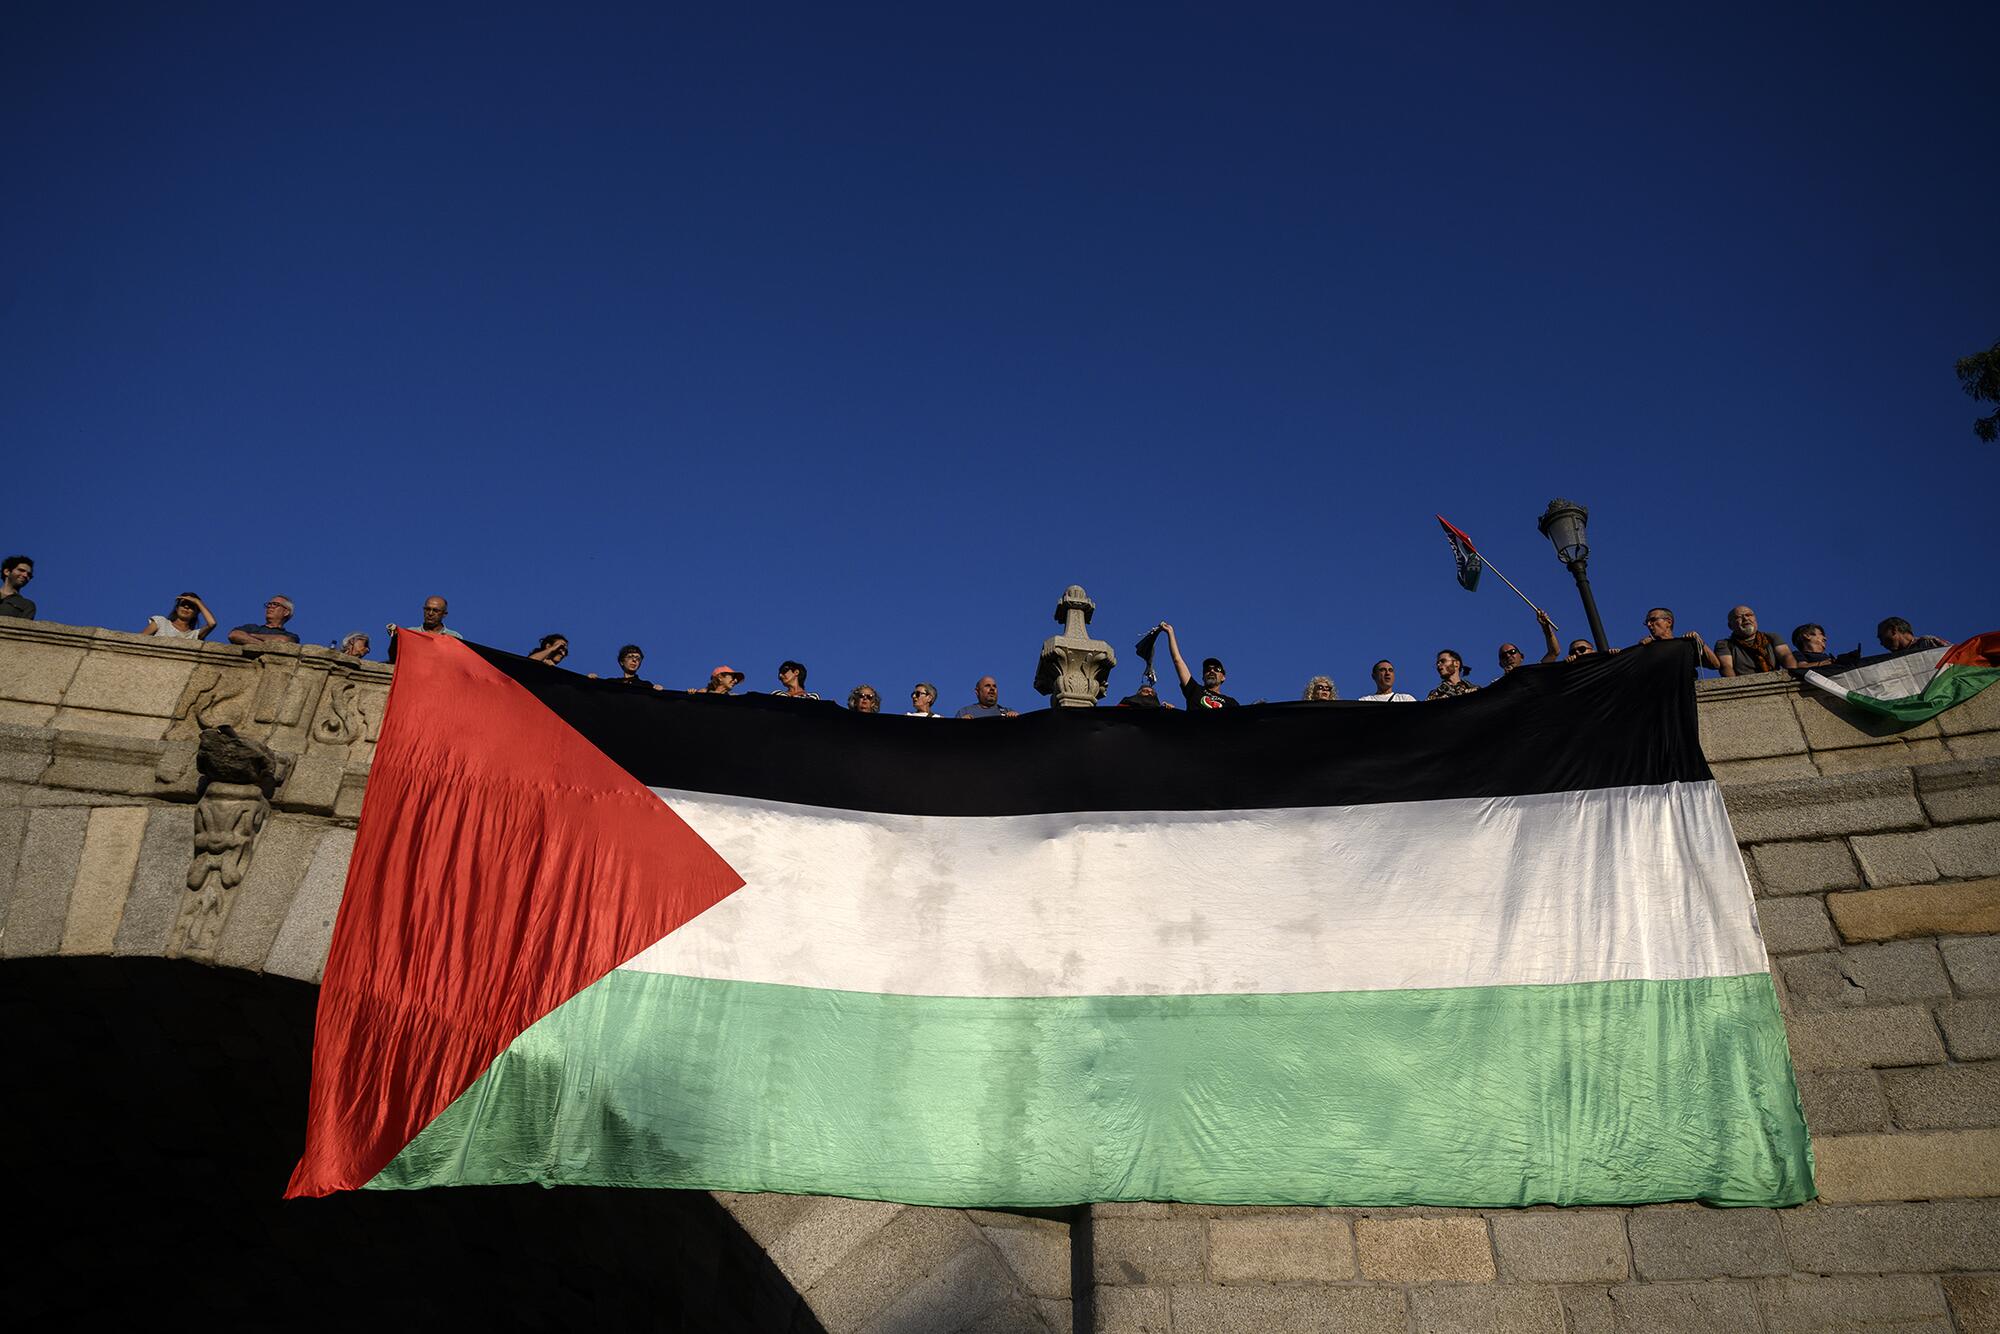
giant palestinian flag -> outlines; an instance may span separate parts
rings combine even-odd
[[[1909,652],[1844,669],[1806,672],[1805,682],[1844,701],[1861,714],[1905,726],[1926,721],[1970,698],[2000,679],[2000,630],[1979,635],[1944,650],[1931,649]]]
[[[635,691],[439,637],[405,634],[320,1001],[307,1144],[290,1192],[523,1182],[777,1190],[968,1207],[1115,1201],[1487,1206],[1675,1200],[1781,1206],[1813,1195],[1809,1148],[1745,874],[1697,737],[1687,653],[1667,649],[1523,669],[1475,695],[1416,707],[1273,705],[1203,714],[1110,709],[1046,712],[974,727],[850,713],[829,705]]]

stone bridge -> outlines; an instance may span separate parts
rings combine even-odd
[[[13,1246],[17,1316],[154,1312],[162,1302],[249,1324],[480,1315],[504,1325],[605,1324],[786,1330],[1648,1330],[2000,1330],[2000,689],[1907,732],[1869,728],[1781,674],[1699,684],[1703,736],[1751,870],[1817,1155],[1821,1200],[1787,1211],[1658,1205],[1628,1209],[1279,1209],[1137,1204],[1018,1214],[773,1195],[517,1188],[277,1200],[301,1135],[311,1015],[392,670],[315,648],[192,645],[91,628],[0,620],[0,1018],[22,1092],[2,1100],[27,1184],[13,1194],[37,1240]],[[226,727],[279,757],[269,773],[198,755],[202,733]]]

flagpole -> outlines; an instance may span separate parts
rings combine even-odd
[[[1530,599],[1501,572],[1481,552],[1481,559],[1486,569],[1490,570],[1524,601],[1539,617],[1546,617],[1546,613]],[[1550,619],[1549,623],[1552,630],[1559,631],[1560,627]]]

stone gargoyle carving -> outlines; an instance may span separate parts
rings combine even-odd
[[[187,877],[188,892],[165,952],[171,957],[213,958],[235,894],[250,868],[254,843],[270,812],[270,796],[290,771],[290,760],[255,741],[238,736],[231,726],[203,729],[195,759],[203,781],[195,812],[194,854]]]

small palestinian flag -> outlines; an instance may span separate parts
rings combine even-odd
[[[1126,709],[1045,710],[974,729],[852,713],[829,704],[633,690],[454,640],[411,633],[403,642],[320,995],[305,1148],[289,1193],[528,1182],[792,1192],[978,1208],[1160,1199],[1246,1204],[1514,1206],[1698,1199],[1733,1205],[1792,1205],[1814,1195],[1809,1145],[1744,866],[1696,736],[1692,645],[1520,672],[1447,707],[1269,704],[1208,714]]]
[[[1464,532],[1440,516],[1435,516],[1445,532],[1451,545],[1457,568],[1457,580],[1467,591],[1475,591],[1485,563],[1471,540]]]
[[[1947,649],[1908,653],[1841,671],[1807,671],[1805,680],[1867,714],[1909,725],[1923,722],[1968,699],[2000,679],[2000,631],[1984,633]]]

